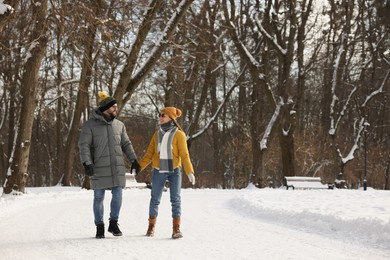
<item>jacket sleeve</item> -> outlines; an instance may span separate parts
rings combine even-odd
[[[122,150],[125,154],[127,158],[130,162],[134,162],[132,161],[137,160],[137,157],[135,153],[131,142],[127,134],[126,129],[124,125],[122,125],[121,138],[121,146]]]
[[[144,156],[139,162],[139,164],[142,170],[148,166],[151,162],[153,158],[154,153],[156,153],[157,133],[156,131],[153,136],[146,152]]]
[[[193,166],[191,162],[189,153],[187,143],[186,135],[182,131],[178,130],[177,133],[178,141],[178,145],[179,155],[181,159],[184,169],[185,173],[187,174],[194,173],[194,171]]]
[[[93,157],[92,148],[92,137],[93,139],[92,131],[90,125],[87,120],[87,122],[83,124],[79,138],[79,142],[78,142],[80,157],[81,163],[90,164],[94,164],[93,160],[92,155]]]

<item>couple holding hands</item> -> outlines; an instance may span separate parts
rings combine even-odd
[[[145,236],[153,237],[155,230],[155,226],[158,214],[158,209],[166,181],[169,181],[170,198],[172,210],[172,238],[177,239],[183,237],[180,229],[181,207],[181,192],[182,178],[181,169],[182,165],[191,183],[195,185],[195,176],[188,149],[185,134],[176,120],[182,113],[180,109],[173,107],[166,107],[160,110],[159,117],[159,127],[152,137],[148,148],[143,158],[138,160],[126,131],[125,125],[116,118],[118,109],[116,100],[104,92],[99,92],[99,106],[93,110],[89,119],[82,127],[79,139],[80,158],[85,170],[85,174],[89,176],[91,181],[91,187],[94,192],[93,206],[94,220],[96,227],[96,238],[104,238],[105,227],[103,218],[104,212],[103,202],[106,190],[110,190],[112,194],[108,231],[117,237],[122,235],[118,225],[119,214],[122,202],[122,191],[126,183],[125,174],[126,168],[123,156],[124,153],[131,164],[131,171],[135,170],[137,174],[151,163],[153,168],[152,177],[152,185],[149,209],[148,228]]]

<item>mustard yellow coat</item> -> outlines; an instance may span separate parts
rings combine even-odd
[[[186,136],[184,132],[180,130],[177,130],[172,141],[172,146],[173,168],[179,168],[183,165],[184,170],[186,174],[194,173],[193,167],[191,162],[186,140]],[[159,164],[160,160],[158,150],[157,151],[158,146],[157,139],[158,131],[156,131],[153,136],[146,152],[144,156],[139,162],[140,166],[142,170],[147,167],[152,162],[152,167],[159,169]]]

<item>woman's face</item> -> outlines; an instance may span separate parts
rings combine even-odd
[[[161,113],[159,115],[159,121],[160,125],[163,124],[167,123],[171,121],[171,119],[167,114]]]

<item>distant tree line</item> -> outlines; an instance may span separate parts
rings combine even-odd
[[[198,179],[196,187],[227,188],[243,188],[251,183],[258,187],[281,187],[284,176],[316,176],[341,188],[360,188],[365,178],[369,186],[379,189],[389,189],[390,153],[390,7],[388,1],[372,0],[239,0],[217,0],[205,1],[183,0],[76,0],[72,1],[46,0],[34,1],[4,0],[10,11],[0,15],[0,181],[5,193],[24,192],[26,186],[86,185],[78,154],[77,143],[80,127],[96,104],[98,90],[104,90],[116,98],[120,107],[120,119],[125,122],[138,156],[142,156],[157,125],[157,110],[164,106],[176,106],[184,110],[180,121],[186,132],[191,155]],[[136,178],[140,181],[149,181],[150,168]]]

